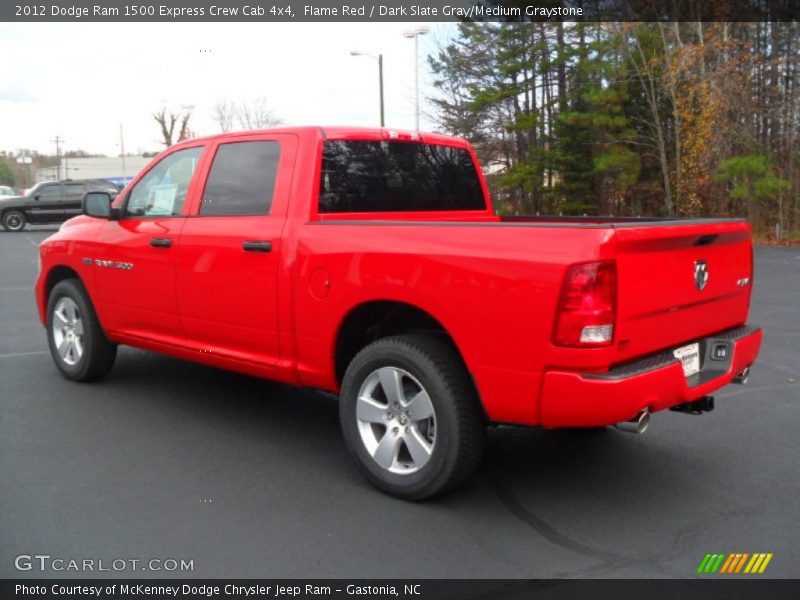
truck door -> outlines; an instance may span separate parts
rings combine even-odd
[[[210,150],[211,159],[205,183],[192,216],[183,228],[177,258],[177,282],[178,306],[187,339],[200,350],[237,360],[265,365],[275,364],[279,356],[278,329],[278,279],[283,249],[282,234],[297,144],[296,136],[289,134],[250,134],[217,141]]]
[[[91,256],[84,256],[83,261],[90,260],[93,267],[99,302],[103,304],[104,326],[110,330],[167,343],[181,343],[183,334],[178,316],[175,283],[176,255],[180,232],[185,222],[185,207],[196,192],[196,170],[205,146],[201,144],[193,147],[183,147],[162,157],[138,180],[121,201],[123,214],[119,220],[108,220],[99,230]]]
[[[88,186],[81,182],[69,182],[63,184],[63,193],[61,201],[62,217],[64,221],[82,213],[82,201],[84,194],[88,191]]]

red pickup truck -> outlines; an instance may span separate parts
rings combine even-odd
[[[405,498],[422,499],[455,486],[479,464],[487,423],[582,428],[617,425],[642,432],[651,413],[670,408],[698,414],[714,407],[710,393],[734,380],[744,381],[760,349],[761,330],[747,323],[753,273],[750,226],[742,220],[611,218],[504,218],[496,215],[474,152],[464,140],[434,134],[375,129],[305,127],[222,135],[183,142],[164,151],[113,201],[103,192],[88,193],[83,212],[40,245],[41,270],[35,296],[55,364],[68,379],[86,381],[103,376],[114,364],[117,344],[126,344],[274,380],[326,390],[339,395],[341,424],[347,447],[369,479],[381,489]]]

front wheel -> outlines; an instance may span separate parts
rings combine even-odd
[[[26,222],[25,214],[16,210],[11,210],[4,213],[2,219],[2,225],[7,231],[14,232],[18,232],[24,230]]]
[[[482,455],[485,432],[485,420],[472,382],[458,354],[452,346],[439,338],[428,335],[401,335],[378,340],[364,348],[350,363],[343,380],[340,404],[341,427],[349,450],[366,476],[379,488],[398,497],[419,500],[445,492],[466,480],[478,466]]]
[[[47,311],[47,329],[50,352],[56,365],[64,376],[75,381],[88,381],[99,379],[113,367],[118,347],[105,336],[85,288],[77,279],[67,279],[56,284],[49,296]]]

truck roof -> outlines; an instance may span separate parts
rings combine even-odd
[[[194,142],[221,139],[236,138],[245,135],[250,135],[260,133],[283,133],[303,135],[314,134],[326,140],[356,140],[379,141],[383,140],[416,141],[466,148],[468,144],[465,139],[432,132],[419,132],[408,130],[392,128],[344,126],[293,126],[291,127],[279,127],[257,130],[252,130],[223,133],[195,138],[181,142],[175,146],[189,145]]]

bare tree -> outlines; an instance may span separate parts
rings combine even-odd
[[[177,117],[171,112],[167,117],[166,108],[162,108],[160,111],[153,114],[153,118],[157,121],[161,129],[162,141],[166,147],[171,146]]]
[[[165,106],[160,111],[153,114],[153,117],[159,125],[161,130],[162,142],[167,148],[173,144],[176,125],[178,125],[178,141],[182,141],[190,137],[190,132],[188,128],[188,122],[192,114],[192,109],[186,106],[181,113],[176,113],[171,110],[168,112]]]
[[[266,98],[260,97],[248,103],[244,102],[240,103],[236,108],[236,115],[240,125],[243,129],[248,130],[260,129],[275,126],[282,123],[281,119],[277,118],[269,107]]]
[[[228,132],[233,129],[237,111],[235,103],[224,99],[219,99],[214,105],[212,109],[212,118],[218,125],[222,132]]]
[[[194,136],[188,127],[188,122],[191,115],[191,111],[192,110],[188,109],[179,116],[180,126],[178,138],[178,141],[184,141]]]

